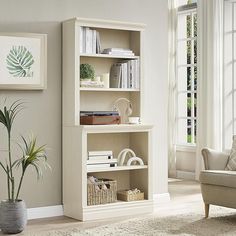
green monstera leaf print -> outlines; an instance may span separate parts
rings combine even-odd
[[[34,59],[32,53],[24,46],[13,46],[6,58],[8,72],[15,77],[32,77],[33,75],[32,66],[34,62]]]

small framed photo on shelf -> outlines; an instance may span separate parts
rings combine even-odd
[[[17,33],[0,33],[0,89],[5,90],[41,90],[46,89],[47,85],[47,34]]]

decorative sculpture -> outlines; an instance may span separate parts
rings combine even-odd
[[[132,150],[128,148],[124,149],[119,153],[118,158],[118,164],[119,166],[123,166],[140,165],[144,165],[144,164],[143,160],[139,157],[137,157],[133,150]],[[125,164],[125,160],[128,155],[129,158]]]

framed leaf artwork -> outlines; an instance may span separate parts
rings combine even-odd
[[[46,89],[47,85],[47,34],[17,33],[0,33],[0,89],[5,90],[41,90]]]

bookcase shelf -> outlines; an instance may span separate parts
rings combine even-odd
[[[92,88],[80,87],[80,91],[87,91],[102,92],[138,92],[141,90],[139,89],[132,89],[116,88]]]
[[[133,56],[117,55],[101,54],[88,54],[82,53],[81,52],[80,57],[89,57],[104,58],[110,58],[125,59],[139,59],[139,56]]]
[[[112,110],[113,104],[118,98],[127,98],[132,104],[132,116],[138,116],[143,122],[143,90],[142,86],[143,76],[143,59],[142,48],[144,24],[139,24],[101,20],[75,18],[67,21],[63,22],[63,133],[63,196],[64,214],[69,217],[84,221],[113,217],[114,215],[119,216],[148,213],[152,212],[153,208],[152,173],[152,157],[151,153],[152,133],[152,125],[142,123],[136,125],[130,124],[108,125],[80,125],[80,111],[108,111]],[[105,73],[109,73],[112,64],[131,59],[139,59],[139,71],[140,77],[139,89],[115,88],[88,88],[80,87],[80,64],[85,63],[91,64],[95,69],[96,76]],[[92,206],[87,206],[87,175],[93,175],[98,178],[104,178],[116,180],[118,190],[130,189],[137,188],[144,192],[145,200],[134,202],[118,202],[109,204]],[[111,150],[115,159],[123,148],[129,148],[133,150],[138,157],[142,158],[144,162],[143,166],[132,166],[102,167],[98,169],[91,169],[87,170],[87,157],[89,151],[104,151]],[[107,48],[126,48],[132,50],[136,56],[130,56],[99,54],[90,54],[80,53],[80,33],[81,27],[88,27],[99,32],[102,49]]]

